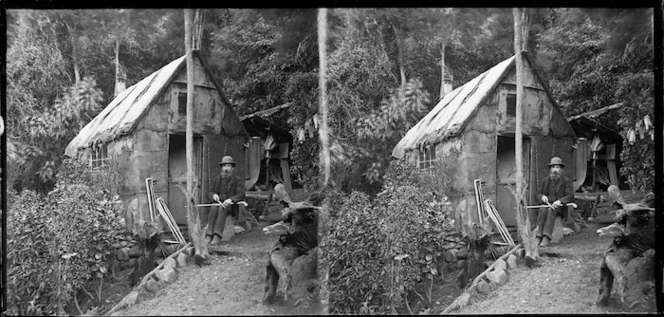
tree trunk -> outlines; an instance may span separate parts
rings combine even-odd
[[[392,26],[395,33],[398,55],[399,70],[400,72],[401,86],[404,86],[406,82],[406,76],[404,62],[404,54],[402,44],[402,39],[400,31],[393,24]]]
[[[74,70],[75,79],[75,83],[78,84],[81,80],[78,55],[78,43],[77,34],[75,30],[68,24],[70,23],[65,23],[66,26],[68,30],[70,36],[70,40],[72,47],[72,59]]]
[[[320,166],[322,166],[323,181],[321,183],[321,188],[327,185],[329,180],[330,172],[329,142],[328,137],[328,114],[326,92],[326,81],[325,77],[326,69],[326,55],[327,25],[327,9],[323,8],[318,10],[318,28],[317,26],[318,36],[319,64],[319,112],[321,116],[320,121],[319,129],[320,145],[321,149],[320,158]]]
[[[441,42],[441,79],[440,90],[439,99],[441,100],[444,98],[445,94],[445,74],[446,76],[445,67],[445,55],[446,41],[447,41],[445,37],[444,36]]]
[[[119,36],[116,38],[115,49],[115,81],[114,98],[121,92],[126,89],[126,84],[125,86],[126,80],[122,72],[119,58],[119,54],[121,38]]]
[[[330,163],[328,137],[328,119],[327,121],[328,112],[326,100],[326,51],[327,29],[327,8],[318,9],[317,26],[318,39],[319,61],[319,112],[321,115],[321,121],[319,127],[320,149],[319,164],[322,168],[318,169],[323,173],[320,183],[322,189],[328,184],[330,172]],[[319,298],[323,309],[322,314],[328,314],[329,298],[328,284],[329,280],[329,269],[327,261],[321,261],[324,257],[319,252],[318,263],[319,263],[317,275],[320,283]],[[318,219],[325,229],[328,221],[327,213],[325,212],[323,217]],[[326,233],[324,228],[321,232]]]
[[[193,34],[192,30],[193,26],[193,9],[184,9],[185,31],[186,67],[187,85],[186,118],[186,152],[187,174],[187,182],[185,196],[187,200],[187,220],[189,232],[196,251],[197,261],[202,258],[205,259],[209,256],[207,242],[205,238],[205,230],[200,228],[200,219],[199,215],[196,211],[195,192],[194,156],[193,155],[193,131],[194,101],[195,95],[194,86],[195,68],[192,48]]]
[[[514,45],[516,60],[516,78],[517,82],[516,107],[515,153],[516,175],[516,189],[514,193],[517,207],[517,221],[518,231],[527,256],[535,261],[539,257],[537,241],[534,232],[530,230],[530,223],[527,212],[525,208],[525,185],[523,166],[523,146],[522,137],[524,88],[523,75],[524,68],[522,51],[527,41],[528,26],[525,9],[513,8],[514,22]]]
[[[203,9],[197,9],[195,13],[194,22],[194,30],[193,49],[196,50],[200,50],[202,45],[203,32],[203,28],[205,21],[205,17]]]

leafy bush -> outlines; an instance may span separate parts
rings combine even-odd
[[[56,306],[49,300],[56,295],[56,285],[52,251],[55,247],[55,242],[52,235],[51,215],[47,213],[43,205],[45,200],[33,191],[25,190],[19,195],[11,191],[8,196],[7,243],[7,264],[8,288],[7,293],[8,313],[14,315],[18,314],[37,315],[48,312],[53,312]]]
[[[113,179],[102,171],[93,171],[77,161],[66,161],[59,171],[56,188],[45,197],[27,190],[19,195],[12,195],[8,217],[8,252],[10,312],[20,314],[42,314],[62,313],[63,307],[70,303],[75,293],[88,281],[95,278],[101,280],[107,271],[106,262],[112,255],[119,235],[123,231],[124,223],[110,200],[110,192],[98,178]]]
[[[406,162],[393,162],[388,170],[391,181],[387,183],[384,191],[372,200],[365,194],[355,191],[347,198],[338,197],[341,202],[338,212],[331,208],[330,213],[332,220],[329,233],[322,243],[329,266],[329,308],[331,313],[395,313],[402,310],[408,293],[414,290],[417,283],[425,279],[433,279],[440,274],[435,267],[437,257],[442,256],[444,237],[454,231],[450,216],[451,210],[446,203],[444,198],[437,198],[414,184],[419,181],[427,178],[429,172],[411,169]],[[339,207],[339,201],[331,204]]]

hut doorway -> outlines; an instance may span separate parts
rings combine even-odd
[[[496,159],[496,207],[506,226],[516,226],[516,201],[513,194],[505,186],[509,186],[516,190],[516,174],[515,151],[515,140],[514,136],[497,136]],[[530,161],[531,139],[523,136],[523,172],[526,179],[526,183],[530,185]],[[527,192],[524,197],[529,197]]]
[[[168,206],[177,224],[187,224],[186,213],[186,201],[184,193],[175,186],[179,183],[186,188],[187,181],[186,148],[186,140],[184,135],[178,135],[170,134],[169,139],[168,179]],[[199,136],[194,136],[193,140],[194,152],[194,167],[196,188],[198,191],[198,196],[200,196],[202,173],[202,150],[203,138]]]

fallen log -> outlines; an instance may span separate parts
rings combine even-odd
[[[166,259],[171,258],[175,260],[178,255],[189,247],[191,247],[191,242],[189,242],[180,249],[169,256],[163,261],[153,270],[145,275],[137,286],[135,286],[131,292],[127,295],[117,304],[107,312],[102,315],[109,316],[115,312],[130,305],[130,301],[136,301],[136,295],[144,286],[151,277],[156,274],[156,272],[162,268],[166,262]],[[133,300],[128,300],[131,298]]]
[[[521,248],[521,244],[517,244],[515,247],[500,257],[488,268],[474,279],[470,287],[465,291],[451,304],[447,308],[440,313],[445,314],[451,311],[456,309],[461,308],[466,305],[459,305],[459,302],[462,301],[467,302],[469,294],[475,289],[480,280],[490,272],[495,266],[498,261],[502,259],[506,262],[507,257],[515,252]]]

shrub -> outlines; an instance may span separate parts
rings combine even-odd
[[[44,199],[34,192],[29,190],[24,190],[20,195],[10,192],[8,197],[7,230],[7,274],[8,278],[7,301],[8,305],[7,310],[10,315],[40,315],[44,313],[53,313],[56,307],[50,299],[56,295],[55,288],[57,284],[51,252],[55,247],[52,232],[51,215],[47,214],[43,205]]]
[[[119,235],[123,230],[124,224],[109,198],[111,192],[103,187],[103,183],[94,180],[100,177],[113,178],[99,171],[94,171],[75,161],[66,161],[59,171],[56,188],[45,197],[36,194],[30,191],[25,191],[11,200],[8,216],[8,251],[10,312],[24,314],[62,313],[62,308],[70,302],[75,293],[87,282],[96,277],[100,282],[107,270],[106,261],[112,254]]]
[[[391,179],[386,183],[384,191],[372,200],[365,193],[353,192],[347,199],[336,195],[338,202],[331,202],[330,206],[340,206],[338,212],[331,208],[330,213],[332,220],[329,233],[322,243],[329,266],[329,308],[331,313],[396,313],[401,310],[409,292],[413,291],[417,283],[425,279],[433,279],[441,273],[435,269],[436,258],[442,255],[444,237],[454,231],[450,216],[451,210],[448,206],[444,197],[438,197],[422,187],[430,189],[439,185],[430,182],[424,186],[416,186],[429,172],[410,168],[402,162],[392,164],[386,175]]]

